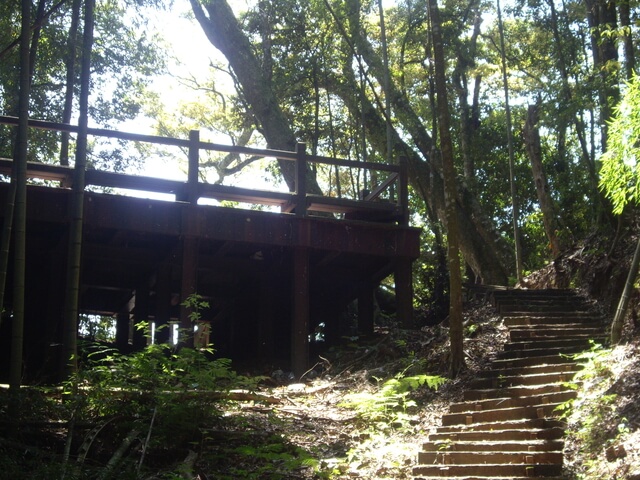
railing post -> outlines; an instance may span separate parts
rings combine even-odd
[[[408,158],[405,156],[401,156],[399,164],[400,168],[399,177],[399,199],[401,210],[401,224],[405,226],[409,224],[408,192]]]
[[[307,185],[306,180],[307,172],[306,143],[299,142],[296,146],[296,161],[295,165],[296,187],[296,208],[295,212],[297,216],[306,216],[307,204],[306,196],[307,192]]]
[[[187,190],[186,201],[189,203],[197,203],[199,195],[198,187],[199,169],[199,154],[200,134],[198,130],[190,130],[189,135],[188,169]]]

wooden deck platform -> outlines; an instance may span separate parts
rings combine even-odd
[[[338,337],[351,327],[367,334],[373,330],[373,290],[389,274],[395,274],[399,317],[410,325],[412,308],[411,263],[419,255],[419,230],[407,226],[406,174],[399,165],[365,164],[308,156],[301,147],[297,152],[242,149],[246,153],[294,161],[301,173],[309,161],[330,162],[350,168],[375,168],[387,173],[369,198],[361,200],[307,194],[302,186],[291,192],[274,192],[205,184],[198,180],[198,155],[192,152],[188,178],[185,182],[98,171],[86,171],[88,185],[174,194],[175,202],[85,191],[80,311],[87,314],[114,315],[118,320],[116,343],[123,350],[144,345],[146,340],[130,325],[143,320],[160,325],[175,322],[184,326],[189,322],[180,302],[194,291],[201,295],[212,305],[202,314],[210,329],[210,338],[219,354],[240,360],[257,360],[302,374],[309,365],[309,336],[320,323],[326,325],[326,338]],[[30,163],[28,177],[48,180],[47,185],[28,186],[26,343],[27,377],[34,379],[45,375],[60,362],[70,204],[72,191],[59,185],[71,185],[74,177],[72,168]],[[198,204],[200,197],[279,206],[279,213]],[[164,142],[184,142],[197,151],[214,148],[192,134],[190,140],[160,139]],[[350,325],[344,313],[351,302],[358,300],[358,325]],[[379,195],[392,184],[398,193],[398,201],[379,201]],[[4,219],[4,206],[10,184],[0,182],[0,218]],[[11,160],[0,160],[0,175],[11,171]],[[141,141],[141,136],[119,132],[105,134]],[[60,125],[40,122],[33,127],[60,129]],[[157,333],[157,341],[168,341],[168,329]],[[8,322],[3,322],[1,336],[8,340]],[[158,141],[158,137],[144,136],[144,141]],[[6,293],[11,299],[11,275]]]

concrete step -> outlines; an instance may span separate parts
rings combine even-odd
[[[521,298],[530,298],[541,297],[546,298],[561,297],[580,298],[573,289],[537,289],[533,290],[525,289],[498,289],[491,293],[494,299],[508,298],[512,298],[516,297]]]
[[[562,313],[571,313],[572,315],[579,312],[582,313],[590,313],[590,308],[586,305],[577,305],[569,303],[543,304],[535,304],[521,302],[510,304],[500,303],[497,307],[498,314],[511,315],[515,312],[520,313],[526,312],[530,315],[539,313],[543,314],[547,314],[551,313],[555,314]]]
[[[531,356],[531,351],[536,350],[546,349],[550,351],[553,349],[576,348],[575,354],[589,349],[591,345],[590,340],[600,344],[607,339],[603,336],[585,336],[578,338],[544,339],[536,340],[532,339],[519,341],[510,341],[504,345],[504,352],[515,351],[522,352]]]
[[[586,316],[578,316],[566,315],[554,316],[550,315],[544,316],[503,316],[503,324],[508,327],[529,326],[577,326],[575,327],[583,326],[590,327],[592,326],[603,327],[604,321],[602,317],[598,315]]]
[[[555,418],[532,418],[528,419],[522,419],[506,420],[467,425],[468,424],[442,425],[436,428],[436,433],[460,433],[473,431],[478,432],[488,432],[504,430],[540,429],[540,430],[558,427],[564,428],[565,423]]]
[[[494,423],[498,422],[515,420],[547,418],[557,416],[557,408],[560,404],[545,404],[547,405],[529,406],[520,406],[505,408],[501,408],[490,410],[472,411],[456,413],[449,413],[442,416],[442,425],[447,426],[458,425],[462,424],[471,427],[476,424]]]
[[[544,326],[536,326],[532,327],[513,327],[509,329],[509,337],[511,341],[538,340],[561,339],[570,339],[597,338],[603,336],[604,332],[602,328],[596,327],[586,327],[582,326],[576,327],[566,327],[558,326],[554,327]]]
[[[532,440],[526,439],[521,440],[499,441],[454,441],[444,440],[429,441],[423,445],[422,450],[426,452],[450,452],[454,451],[471,452],[486,452],[490,451],[497,452],[531,452],[562,451],[564,444],[564,440],[540,440],[536,439]]]
[[[438,451],[420,452],[418,456],[418,463],[425,465],[431,464],[450,465],[457,465],[508,464],[562,464],[563,458],[562,452],[554,451],[550,452],[542,451],[479,451],[457,451]]]
[[[570,356],[568,356],[563,353],[555,353],[551,355],[527,356],[519,358],[499,358],[492,361],[492,366],[497,369],[522,368],[529,366],[546,365],[553,365],[571,363],[578,363]]]
[[[564,362],[566,363],[544,364],[534,364],[518,366],[505,366],[499,365],[494,368],[479,373],[478,378],[495,378],[508,376],[540,374],[561,373],[569,373],[574,374],[583,369],[583,365],[573,362]]]
[[[424,477],[449,478],[457,476],[465,478],[490,478],[494,479],[502,477],[510,478],[521,477],[529,478],[538,476],[539,477],[560,476],[562,472],[562,464],[544,464],[534,465],[526,464],[489,464],[467,465],[422,465],[415,467],[413,472],[414,476]]]
[[[560,426],[545,428],[517,428],[514,424],[513,428],[498,430],[494,430],[452,429],[448,427],[446,431],[438,431],[429,435],[429,440],[434,442],[439,441],[446,441],[457,442],[461,441],[474,442],[483,442],[487,441],[492,442],[525,441],[540,440],[549,441],[562,439],[564,435],[564,428]]]
[[[596,317],[592,311],[588,310],[583,311],[579,310],[571,310],[567,311],[562,311],[558,312],[554,311],[548,311],[544,312],[540,311],[533,312],[529,311],[511,311],[503,315],[506,317],[531,317],[540,318],[544,317],[572,319],[573,321],[583,319],[592,319]]]
[[[509,398],[505,397],[454,403],[450,407],[450,413],[474,412],[488,410],[494,410],[500,408],[508,408],[530,406],[540,406],[550,404],[561,404],[577,397],[577,393],[571,389],[563,392],[558,392],[522,397]]]
[[[546,373],[504,376],[500,376],[493,378],[479,378],[471,382],[471,389],[502,389],[506,387],[525,386],[533,386],[571,382],[576,373],[572,372],[561,372],[559,373]]]
[[[497,355],[497,360],[508,359],[515,359],[539,357],[558,356],[564,356],[564,361],[570,361],[572,356],[585,352],[590,348],[589,343],[581,342],[577,342],[565,344],[561,343],[554,346],[546,346],[541,344],[537,345],[530,342],[517,342],[522,344],[520,349],[509,344],[505,344],[505,349]],[[529,348],[521,348],[525,346]]]
[[[565,392],[572,391],[570,387],[563,383],[557,383],[555,384],[550,384],[530,386],[518,386],[506,387],[498,389],[491,388],[487,389],[479,389],[469,390],[463,393],[463,401],[472,401],[502,398],[518,398]]]
[[[530,477],[508,476],[504,477],[500,476],[498,477],[494,475],[486,476],[475,476],[477,475],[469,476],[449,476],[444,477],[439,476],[437,477],[429,476],[425,476],[415,477],[415,480],[438,480],[444,478],[448,478],[452,480],[569,480],[565,477],[555,476],[552,477],[550,476],[538,477],[540,476]]]

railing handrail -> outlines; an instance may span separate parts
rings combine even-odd
[[[308,163],[324,164],[334,166],[390,172],[389,176],[367,197],[361,201],[370,203],[385,189],[397,180],[399,184],[398,200],[395,205],[400,209],[399,219],[404,225],[407,220],[407,175],[406,162],[402,162],[398,165],[350,160],[307,154],[303,143],[298,144],[295,151],[290,151],[226,145],[201,141],[197,130],[190,131],[189,140],[162,136],[133,133],[101,128],[90,127],[87,131],[88,135],[132,141],[180,147],[188,150],[188,164],[187,181],[166,180],[143,176],[100,171],[100,175],[91,175],[87,180],[87,184],[109,187],[127,185],[122,187],[136,189],[132,182],[139,181],[141,190],[162,193],[175,193],[178,200],[195,203],[202,192],[207,196],[218,195],[224,197],[226,193],[232,197],[230,191],[200,184],[198,179],[200,150],[205,150],[272,158],[296,162],[296,191],[287,194],[255,189],[239,189],[239,190],[256,192],[255,203],[277,204],[294,199],[296,204],[296,214],[304,216],[307,212],[306,172]],[[51,164],[37,164],[30,161],[29,168],[31,176],[47,179],[65,179],[67,183],[71,181],[73,168]],[[75,125],[43,120],[29,119],[28,125],[33,128],[72,133],[78,133],[79,127]],[[0,124],[18,126],[18,117],[0,115]],[[12,160],[0,159],[0,169],[6,172]],[[131,180],[123,179],[127,175]],[[264,197],[264,202],[259,201]]]

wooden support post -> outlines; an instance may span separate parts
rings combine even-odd
[[[358,331],[364,335],[371,335],[374,331],[374,291],[371,282],[366,280],[359,285],[358,300]]]
[[[186,236],[181,240],[183,241],[182,264],[181,299],[181,303],[185,301],[189,296],[197,292],[197,275],[198,249],[199,243],[197,237]],[[191,312],[189,308],[181,305],[180,310],[180,327],[181,331],[179,341],[182,345],[193,348],[193,326],[189,316]]]
[[[275,309],[275,300],[277,296],[277,289],[278,283],[276,277],[276,268],[265,268],[260,274],[258,339],[258,351],[261,359],[266,360],[273,358],[275,351],[274,331]]]
[[[137,324],[141,322],[148,322],[149,318],[149,309],[150,295],[149,288],[146,284],[137,286],[135,296],[134,323],[132,334],[133,348],[136,350],[142,350],[147,344],[147,336],[148,331],[137,328]]]
[[[302,217],[306,216],[307,204],[306,196],[307,192],[307,185],[306,181],[307,171],[306,146],[305,143],[297,143],[296,148],[296,160],[295,164],[296,186],[296,207],[295,211],[296,215]]]
[[[129,350],[129,337],[131,318],[130,313],[127,308],[127,310],[123,311],[117,313],[116,320],[116,332],[115,341],[116,347],[120,353],[127,353]]]
[[[406,227],[409,223],[408,190],[408,157],[402,156],[399,163],[400,167],[399,182],[399,196],[398,200],[401,208],[401,215],[400,224]]]
[[[154,320],[155,328],[154,343],[159,344],[169,343],[171,336],[170,327],[171,293],[171,266],[167,264],[163,264],[158,267],[155,292],[156,294],[155,316]]]
[[[397,317],[405,328],[409,329],[414,327],[413,320],[413,295],[412,272],[412,260],[408,258],[398,258],[394,274],[396,291]]]
[[[309,302],[310,298],[309,291],[309,253],[307,247],[296,247],[293,251],[293,279],[292,283],[293,297],[293,309],[291,345],[291,357],[292,369],[297,379],[308,369],[309,355],[309,321],[310,311]]]
[[[188,170],[187,191],[187,196],[186,201],[193,204],[197,204],[199,196],[199,189],[198,185],[199,179],[199,156],[200,134],[198,130],[190,130],[189,135]]]

